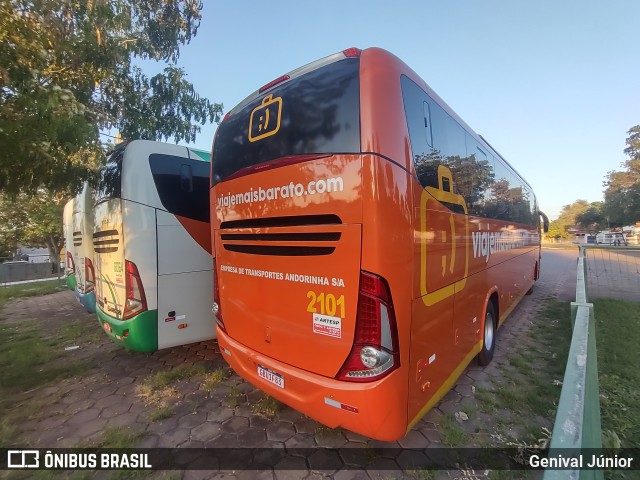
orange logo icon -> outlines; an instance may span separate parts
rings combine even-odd
[[[272,95],[268,95],[263,99],[262,103],[251,112],[248,137],[250,142],[254,142],[270,136],[274,135],[279,131],[281,122],[282,102],[282,97],[277,97],[274,99]]]

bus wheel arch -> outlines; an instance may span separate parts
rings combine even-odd
[[[537,260],[534,264],[533,269],[533,276],[532,276],[534,284],[532,284],[530,288],[527,290],[526,295],[530,295],[533,293],[534,285],[537,280],[539,277],[539,270],[538,263]]]
[[[482,327],[482,347],[477,356],[477,363],[481,366],[485,366],[490,363],[493,357],[495,350],[498,325],[498,297],[497,292],[493,292],[486,303]]]

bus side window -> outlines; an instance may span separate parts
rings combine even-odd
[[[193,182],[192,169],[190,165],[186,164],[182,164],[180,172],[180,182],[181,190],[189,193],[193,192]]]

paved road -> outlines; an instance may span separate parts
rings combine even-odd
[[[453,414],[477,403],[472,386],[490,387],[509,354],[521,348],[542,299],[552,296],[562,301],[570,301],[574,298],[577,249],[567,250],[543,249],[542,276],[531,295],[525,298],[500,330],[494,362],[486,367],[470,366],[447,395],[399,442],[368,441],[366,437],[342,430],[332,431],[284,406],[273,421],[255,413],[252,406],[263,396],[259,391],[233,374],[213,389],[205,389],[200,378],[187,379],[176,384],[172,416],[153,422],[149,417],[150,408],[135,390],[150,374],[184,364],[204,365],[208,369],[226,367],[215,342],[206,342],[148,354],[128,352],[111,343],[106,337],[95,345],[81,345],[80,349],[68,352],[70,358],[80,358],[93,366],[87,375],[35,390],[33,396],[44,396],[49,399],[40,413],[22,426],[22,431],[35,447],[72,447],[99,439],[106,427],[126,426],[145,434],[139,447],[316,447],[355,448],[356,455],[365,455],[370,447],[426,448],[441,445],[440,421],[445,414]],[[376,457],[366,471],[340,468],[349,458],[327,457],[312,450],[306,454],[292,455],[261,471],[183,471],[182,478],[238,478],[293,479],[327,477],[336,479],[403,478],[396,458]],[[56,294],[10,302],[2,313],[3,321],[16,322],[30,318],[40,319],[44,322],[64,322],[78,317],[99,327],[94,317],[85,313],[76,303],[70,291]],[[464,429],[477,435],[484,435],[495,420],[479,414],[463,423]]]

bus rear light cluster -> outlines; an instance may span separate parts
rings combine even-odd
[[[145,293],[140,275],[136,265],[132,261],[125,260],[125,281],[126,297],[124,309],[122,317],[123,320],[129,319],[147,310],[148,308]]]
[[[343,54],[347,57],[360,57],[361,51],[362,50],[354,47],[352,47],[347,49],[343,50]]]
[[[363,271],[360,278],[360,287],[353,348],[336,379],[357,382],[367,382],[380,379],[399,367],[399,358],[397,328],[390,291],[387,282],[379,276]]]
[[[89,292],[94,291],[95,287],[95,271],[92,262],[89,258],[85,257],[85,274],[86,278],[85,285],[85,293]]]
[[[214,281],[213,285],[214,291],[214,302],[212,308],[212,312],[215,316],[216,322],[219,328],[226,332],[226,329],[223,320],[222,312],[221,308],[219,288],[218,275],[216,268],[216,261],[214,257],[213,262],[213,267]]]
[[[67,273],[68,275],[76,273],[75,272],[75,264],[71,252],[67,252],[66,257],[67,269]]]

